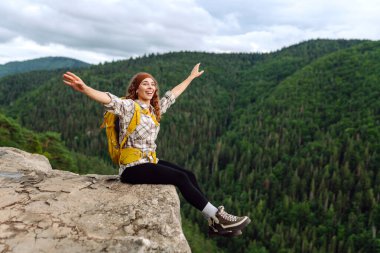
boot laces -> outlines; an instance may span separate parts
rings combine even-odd
[[[227,213],[227,212],[224,211],[224,207],[222,205],[219,210],[220,210],[219,215],[220,213],[220,216],[227,220],[232,221],[236,221],[238,217]]]

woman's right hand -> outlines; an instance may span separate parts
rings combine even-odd
[[[88,96],[92,99],[103,104],[107,104],[111,102],[111,100],[110,96],[105,93],[94,89],[88,86],[77,76],[73,73],[70,72],[66,72],[63,76],[63,82],[75,90],[80,92],[83,93]]]
[[[74,89],[75,90],[80,92],[84,92],[84,91],[87,86],[80,78],[73,73],[69,72],[65,72],[67,73],[63,74],[63,82],[67,85]]]

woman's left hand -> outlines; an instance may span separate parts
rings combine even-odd
[[[200,63],[199,63],[195,65],[190,75],[191,78],[193,79],[198,77],[204,73],[204,70],[200,71],[199,70]]]
[[[198,77],[203,74],[204,70],[200,71],[199,70],[200,63],[196,64],[191,72],[191,74],[182,82],[176,86],[171,90],[175,97],[177,98],[188,86],[192,81],[194,79]]]

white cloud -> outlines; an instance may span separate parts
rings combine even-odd
[[[190,1],[119,1],[106,2],[102,1],[78,1],[72,0],[51,4],[49,0],[43,1],[31,2],[24,0],[16,0],[10,4],[0,3],[0,15],[5,18],[0,20],[0,25],[4,31],[10,30],[14,32],[15,37],[22,38],[26,41],[33,41],[39,45],[38,49],[55,45],[61,45],[67,48],[74,48],[78,51],[82,50],[107,55],[111,58],[127,57],[148,52],[154,49],[161,52],[183,50],[181,49],[197,50],[202,49],[197,46],[200,39],[210,33],[214,33],[220,22],[211,16],[207,12]],[[8,42],[1,47],[12,46]],[[35,51],[37,47],[32,47],[31,51]],[[65,54],[71,50],[64,50]],[[25,43],[26,48],[29,43]],[[0,30],[0,39],[2,34]]]
[[[99,63],[114,60],[118,60],[122,57],[110,57],[109,55],[93,52],[95,51],[80,50],[63,46],[64,45],[54,44],[40,45],[33,41],[25,39],[21,37],[18,37],[6,43],[0,43],[0,62],[19,61],[27,59],[32,59],[47,56],[69,56],[76,59],[88,62]]]
[[[159,1],[149,0],[71,0],[61,1],[39,0],[0,1],[0,63],[12,60],[26,59],[50,55],[59,55],[76,58],[93,63],[115,59],[127,58],[145,53],[187,50],[195,50],[219,52],[247,52],[270,51],[302,41],[313,38],[364,38],[376,40],[380,39],[380,14],[380,5],[377,0],[322,0],[318,1],[306,0],[257,0],[253,2],[248,0],[223,1],[209,0],[163,0]]]

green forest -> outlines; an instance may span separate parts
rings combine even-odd
[[[158,81],[161,95],[185,79],[198,61],[205,73],[194,81],[162,118],[157,151],[158,157],[178,164],[194,172],[204,193],[215,206],[224,205],[227,212],[238,215],[248,215],[252,221],[241,236],[232,239],[218,238],[207,238],[207,223],[198,210],[188,204],[180,194],[183,229],[193,252],[352,252],[380,252],[380,98],[380,42],[357,40],[310,40],[270,53],[238,53],[222,54],[199,52],[179,52],[146,55],[138,58],[95,65],[82,69],[70,69],[93,88],[124,96],[130,78],[139,71],[150,72]],[[80,173],[117,174],[117,169],[113,168],[108,157],[105,133],[100,129],[103,113],[102,106],[63,84],[61,78],[66,69],[29,72],[0,78],[0,146],[12,146],[46,155],[55,169],[62,169]]]

